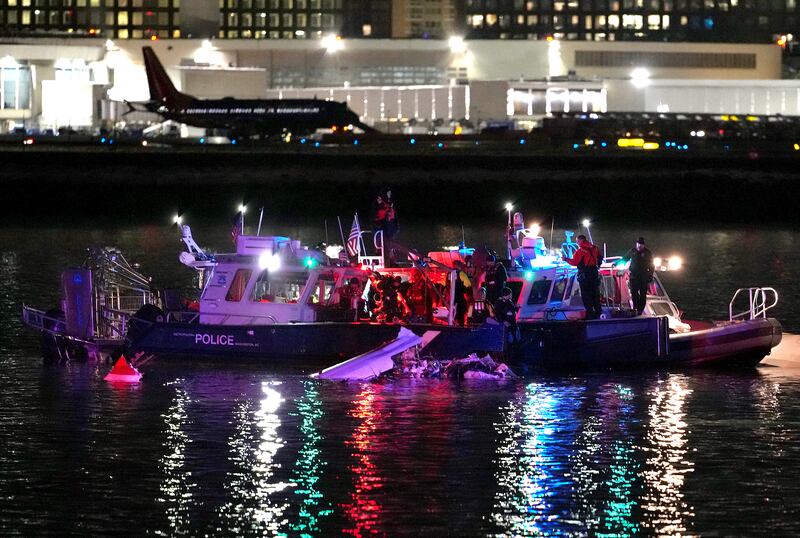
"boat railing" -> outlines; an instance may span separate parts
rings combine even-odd
[[[729,304],[729,321],[746,320],[750,320],[760,318],[766,318],[766,312],[777,305],[779,298],[778,293],[773,287],[752,287],[748,288],[740,288],[734,294]],[[734,314],[734,309],[743,302],[746,295],[749,308],[738,312]]]
[[[52,333],[57,332],[63,332],[65,319],[49,316],[43,311],[24,305],[22,315],[24,324],[32,328]]]
[[[129,321],[133,314],[129,311],[113,309],[108,307],[103,307],[101,311],[100,322],[98,329],[99,336],[106,338],[121,339],[125,337],[127,327]]]
[[[366,266],[372,269],[378,269],[384,267],[384,261],[383,256],[359,256],[359,262],[362,266]]]

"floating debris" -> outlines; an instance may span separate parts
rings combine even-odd
[[[441,361],[423,357],[419,357],[415,349],[410,349],[401,354],[392,373],[396,377],[429,378],[474,379],[503,379],[519,377],[504,363],[498,363],[488,355],[481,357],[475,354],[471,354],[466,358]]]

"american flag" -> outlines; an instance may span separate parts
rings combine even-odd
[[[346,245],[347,255],[352,258],[359,256],[360,251],[360,240],[361,232],[357,214],[354,215],[354,220],[351,229]]]
[[[231,237],[234,244],[236,244],[237,239],[239,235],[243,234],[243,216],[240,210],[234,218],[231,233]]]

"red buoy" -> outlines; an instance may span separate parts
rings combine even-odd
[[[104,379],[111,382],[132,383],[138,383],[142,377],[141,373],[129,364],[124,356],[121,356],[116,363],[110,372],[106,375]]]

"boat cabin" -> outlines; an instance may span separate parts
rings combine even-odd
[[[327,266],[327,256],[286,237],[274,236],[262,237],[238,236],[236,253],[218,255],[205,278],[205,284],[200,297],[200,324],[251,325],[318,321],[325,317],[325,311],[339,306],[341,294],[336,291],[347,287],[352,279],[358,280],[362,289],[367,277],[360,268]]]

